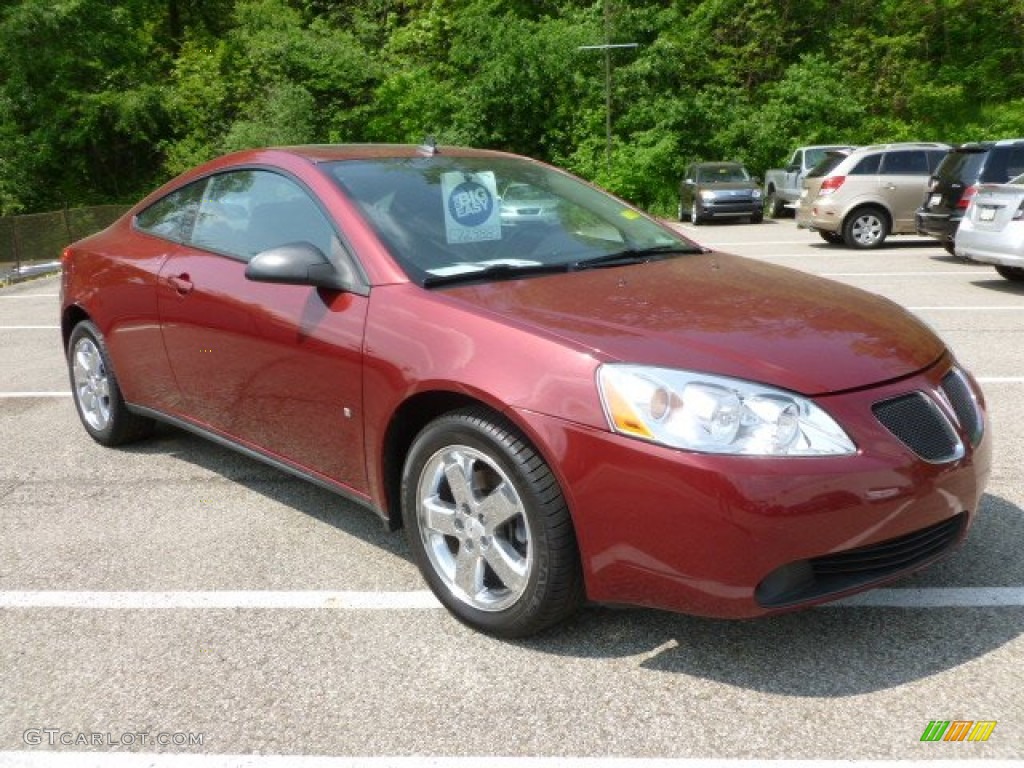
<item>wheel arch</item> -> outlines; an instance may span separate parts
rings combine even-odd
[[[70,305],[62,310],[61,321],[61,329],[63,348],[66,354],[72,331],[81,321],[91,320],[91,316],[81,307],[77,305]]]
[[[853,217],[866,210],[871,209],[877,210],[885,216],[888,229],[892,231],[893,219],[892,213],[887,204],[880,200],[869,199],[859,201],[853,204],[848,208],[843,216],[840,231],[844,228],[849,220]]]
[[[508,412],[470,394],[448,390],[431,390],[415,393],[402,402],[391,415],[384,437],[380,454],[381,466],[381,480],[384,492],[383,512],[386,526],[393,531],[402,527],[401,496],[401,480],[406,457],[414,439],[427,424],[448,413],[468,408],[482,409],[512,424],[540,455],[544,455],[520,424],[510,417]]]

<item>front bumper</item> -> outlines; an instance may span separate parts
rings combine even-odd
[[[762,215],[763,211],[763,204],[761,199],[737,201],[727,199],[710,201],[697,200],[696,204],[699,215],[704,219],[747,217]]]
[[[872,404],[915,390],[935,392],[949,362],[920,376],[871,390],[817,399],[848,430],[859,448],[855,456],[819,458],[764,458],[706,455],[673,450],[529,412],[518,413],[539,446],[545,446],[573,513],[589,599],[599,602],[633,604],[714,617],[737,618],[757,616],[832,599],[907,574],[941,556],[962,539],[977,510],[990,469],[992,443],[987,431],[956,460],[940,464],[924,462],[875,419]],[[905,545],[915,550],[915,539],[929,537],[931,528],[945,533],[941,543],[919,557],[891,560],[889,566],[856,576],[830,579],[815,574],[818,565],[845,565],[863,553]]]

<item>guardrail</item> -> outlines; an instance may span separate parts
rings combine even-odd
[[[117,205],[102,205],[43,213],[4,217],[0,217],[0,284],[15,281],[33,276],[59,271],[61,250],[71,243],[105,228],[127,210],[127,206]]]

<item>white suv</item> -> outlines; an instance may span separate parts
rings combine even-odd
[[[927,189],[930,176],[949,150],[949,145],[937,143],[900,143],[861,147],[846,154],[832,152],[805,178],[797,212],[797,226],[817,231],[826,242],[857,248],[872,248],[880,246],[889,234],[912,234],[916,233],[915,214]]]

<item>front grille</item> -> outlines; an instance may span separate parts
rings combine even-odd
[[[963,457],[964,448],[952,425],[933,400],[919,391],[876,403],[872,409],[879,421],[896,437],[924,460],[934,463],[950,461]]]
[[[948,400],[962,428],[967,435],[972,445],[976,446],[980,443],[984,429],[980,409],[962,372],[954,368],[942,380],[941,388]]]
[[[755,593],[758,603],[765,607],[779,607],[792,605],[861,587],[918,567],[936,558],[951,548],[959,541],[966,524],[966,514],[962,513],[940,523],[900,537],[872,545],[789,564],[778,569],[761,582]]]

